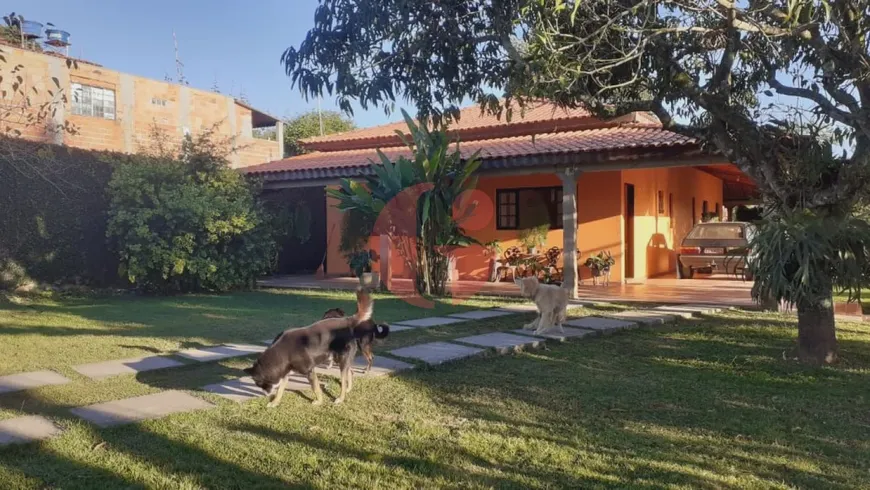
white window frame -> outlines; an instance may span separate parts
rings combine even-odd
[[[115,120],[116,116],[115,91],[111,89],[87,85],[75,82],[71,84],[72,100],[72,114],[93,117],[97,117],[110,120]]]

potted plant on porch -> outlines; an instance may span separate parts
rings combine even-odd
[[[377,256],[374,250],[358,250],[347,255],[348,263],[353,273],[359,280],[361,286],[372,287],[378,287],[380,279],[378,273],[372,271],[372,263],[377,260]]]
[[[537,254],[538,249],[544,245],[549,231],[549,225],[545,224],[539,226],[527,228],[520,231],[519,236],[519,242],[527,249],[530,254]]]
[[[615,264],[615,260],[610,252],[602,251],[595,255],[591,256],[585,261],[584,265],[589,268],[593,279],[593,284],[597,283],[597,279],[600,277],[605,277],[605,282],[609,282],[609,276],[611,268]]]

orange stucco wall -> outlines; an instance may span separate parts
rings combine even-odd
[[[701,217],[703,202],[708,201],[708,211],[714,211],[716,203],[722,205],[722,180],[695,168],[673,168],[623,171],[623,182],[635,186],[634,254],[635,280],[673,272],[676,266],[676,250],[684,237]],[[660,190],[663,198],[663,212],[659,214],[658,195]],[[694,212],[692,208],[693,199],[695,203]],[[673,205],[668,204],[672,199]]]
[[[722,183],[718,178],[693,168],[640,170],[585,173],[578,178],[577,200],[578,208],[578,243],[581,280],[589,279],[589,271],[581,265],[588,257],[601,251],[609,251],[617,261],[612,272],[612,281],[623,280],[624,242],[624,183],[635,185],[634,267],[636,280],[671,272],[675,267],[675,248],[693,225],[691,205],[694,196],[696,205],[695,218],[700,221],[703,200],[707,200],[712,212],[716,203],[722,204]],[[496,189],[562,186],[559,178],[552,174],[529,175],[480,177],[477,188],[493,202],[492,214],[477,222],[469,234],[482,243],[498,239],[504,250],[518,244],[519,230],[496,230],[495,210]],[[334,200],[327,198],[328,263],[326,272],[331,275],[349,275],[350,271],[339,249],[342,213],[334,208]],[[487,280],[490,273],[489,257],[484,256],[482,247],[475,246],[457,251],[457,269],[461,280]],[[556,246],[563,249],[563,230],[550,230],[544,249]],[[402,260],[394,250],[392,264],[394,277],[407,277]],[[662,191],[664,199],[664,214],[658,214],[657,199],[658,191]],[[669,214],[668,197],[673,194],[674,217]],[[370,247],[379,252],[379,239],[372,238]]]

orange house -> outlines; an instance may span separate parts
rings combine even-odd
[[[610,280],[637,281],[674,272],[678,244],[705,212],[723,215],[725,208],[751,199],[754,187],[748,178],[729,163],[703,152],[697,141],[662,129],[656,117],[641,112],[603,122],[581,109],[559,109],[549,103],[538,103],[508,122],[482,113],[478,107],[463,109],[460,120],[449,128],[459,139],[463,157],[479,151],[481,161],[477,189],[492,203],[489,219],[480,220],[468,233],[482,243],[497,240],[503,250],[519,244],[520,231],[531,226],[548,225],[545,249],[555,246],[563,250],[564,281],[568,286],[591,276],[582,264],[588,256],[604,251],[610,252],[616,261]],[[311,187],[323,189],[338,184],[341,178],[358,178],[373,174],[372,165],[379,160],[375,149],[381,149],[390,159],[411,155],[395,132],[407,130],[403,122],[304,140],[311,153],[246,168],[245,173],[262,177],[266,190]],[[326,197],[323,223],[313,233],[326,233],[326,274],[349,275],[350,270],[338,247],[342,213]],[[458,250],[456,265],[459,280],[490,280],[490,260],[479,246]],[[397,277],[409,277],[395,252],[389,268],[375,265]],[[373,236],[371,248],[380,249],[380,240]]]

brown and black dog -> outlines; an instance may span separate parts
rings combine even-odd
[[[276,385],[279,389],[268,406],[275,407],[280,404],[287,382],[287,376],[291,371],[307,376],[315,396],[314,404],[321,404],[323,397],[321,387],[315,371],[316,366],[331,357],[337,357],[341,374],[341,393],[335,400],[336,404],[342,403],[352,387],[352,372],[351,367],[356,354],[357,346],[354,330],[362,323],[370,320],[373,310],[373,302],[369,293],[361,288],[357,292],[357,312],[353,316],[323,319],[304,328],[283,331],[275,340],[258,358],[252,366],[244,370],[265,393],[270,394]]]
[[[357,342],[357,346],[366,360],[367,364],[364,372],[370,372],[373,362],[373,355],[372,348],[375,339],[382,339],[387,337],[389,333],[389,326],[386,324],[377,324],[371,320],[366,320],[354,328],[354,336]],[[324,312],[323,319],[332,318],[340,318],[345,316],[345,312],[340,308],[333,308]],[[337,360],[334,355],[329,361],[328,368],[331,368]]]

